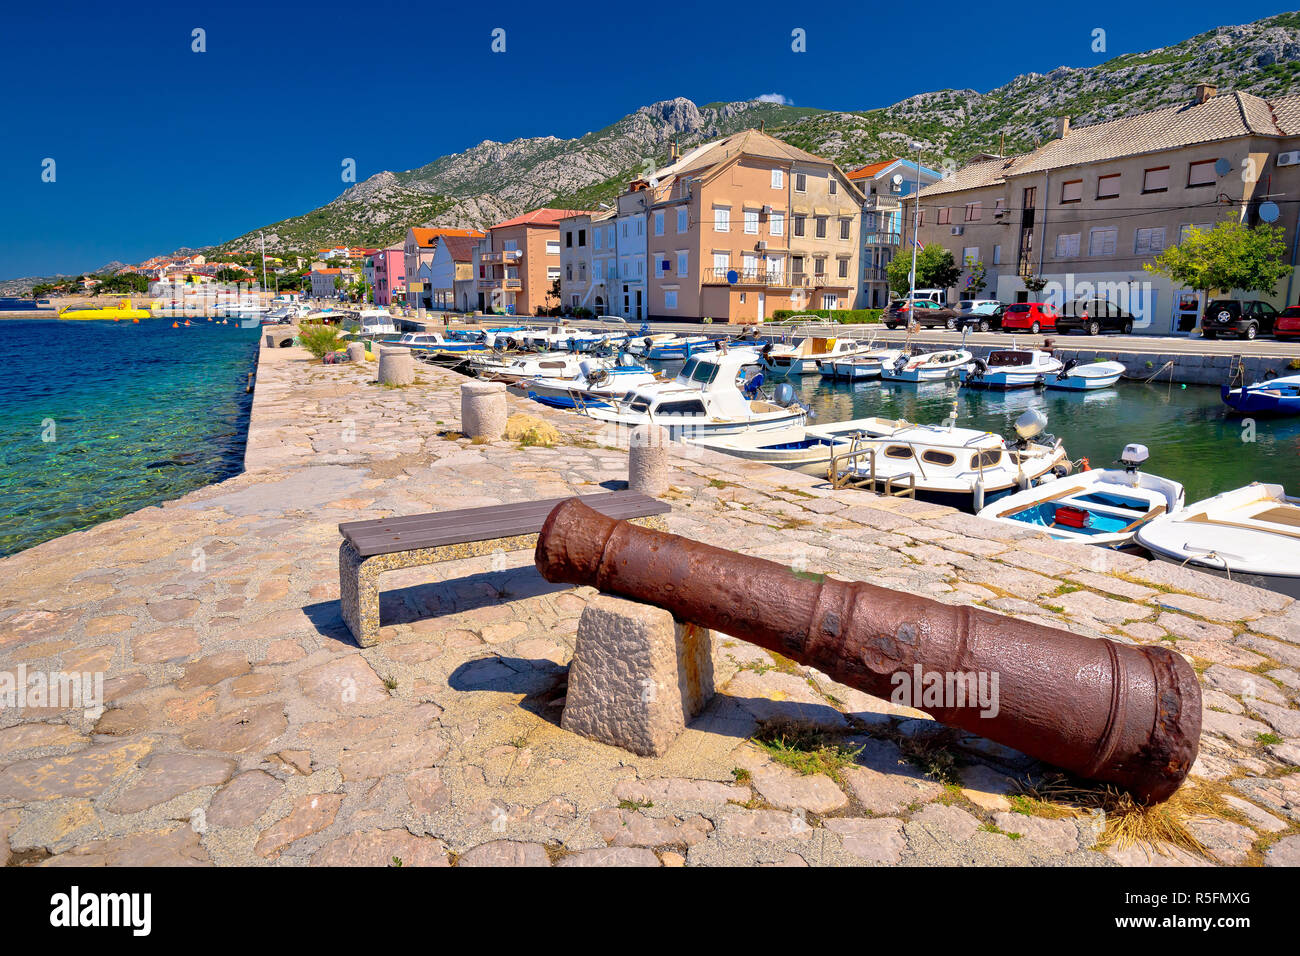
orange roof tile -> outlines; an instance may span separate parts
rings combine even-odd
[[[592,214],[590,210],[539,208],[494,225],[492,229],[523,225],[550,226],[558,226],[559,220],[577,215]]]
[[[893,163],[899,161],[896,159],[891,159],[864,166],[848,173],[847,176],[850,180],[859,180],[869,178],[876,174]]]
[[[474,238],[483,238],[484,234],[473,230],[444,228],[424,228],[412,227],[411,231],[418,245],[422,247],[431,247],[439,236],[452,236]]]

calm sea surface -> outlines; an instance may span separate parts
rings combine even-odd
[[[251,395],[246,394],[247,375],[254,367],[258,329],[202,321],[173,330],[171,320],[151,319],[139,323],[9,319],[0,323],[6,346],[0,353],[0,512],[0,555],[10,554],[49,539],[170,499],[241,471]]]

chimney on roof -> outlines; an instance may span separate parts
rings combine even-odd
[[[1060,116],[1055,118],[1054,134],[1055,138],[1062,138],[1067,135],[1070,129],[1070,118],[1067,116]]]
[[[1198,105],[1203,104],[1217,95],[1218,90],[1216,85],[1206,82],[1201,82],[1196,87],[1196,102]]]
[[[670,164],[675,162],[680,159],[680,150],[678,138],[674,136],[670,151]]]

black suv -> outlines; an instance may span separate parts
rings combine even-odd
[[[1093,336],[1104,331],[1131,334],[1134,326],[1134,316],[1118,306],[1103,299],[1092,298],[1076,300],[1063,306],[1057,319],[1056,330],[1060,332],[1079,330]]]
[[[1203,313],[1201,327],[1202,335],[1207,339],[1214,339],[1221,335],[1234,335],[1253,340],[1259,334],[1271,334],[1278,311],[1268,303],[1257,300],[1218,299],[1210,302]]]

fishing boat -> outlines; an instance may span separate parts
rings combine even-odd
[[[957,427],[953,424],[923,425],[900,420],[870,418],[808,427],[809,434],[832,439],[849,438],[852,442],[848,451],[834,455],[828,467],[828,476],[835,487],[856,487],[887,495],[918,497],[977,511],[996,498],[1068,474],[1072,468],[1060,439],[1044,432],[1047,417],[1033,408],[1016,419],[1015,427],[1018,438],[1010,442],[995,433]]]
[[[393,320],[391,313],[386,310],[362,310],[359,315],[360,327],[360,335],[365,336],[381,335],[385,334],[389,335],[396,334],[398,330]]]
[[[540,377],[574,379],[580,372],[580,359],[576,356],[560,354],[517,356],[512,358],[502,359],[481,355],[470,357],[469,370],[479,378],[489,381],[499,381],[507,384]]]
[[[847,451],[852,441],[847,436],[827,437],[810,433],[806,427],[794,426],[778,430],[767,430],[728,435],[691,438],[688,443],[743,459],[796,471],[806,474],[826,476],[829,461],[834,455]]]
[[[912,355],[902,354],[892,363],[882,365],[881,374],[882,380],[914,383],[946,380],[957,376],[962,368],[972,361],[972,353],[964,349],[958,349]]]
[[[542,404],[557,408],[580,410],[587,406],[608,407],[613,403],[624,398],[634,389],[660,381],[656,374],[634,363],[612,365],[592,359],[584,359],[579,364],[578,374],[574,376],[544,375],[518,381],[511,388]]]
[[[677,338],[674,333],[661,333],[649,334],[646,326],[643,324],[637,335],[629,339],[625,348],[627,352],[635,356],[644,357],[650,349],[656,345],[672,341]]]
[[[429,353],[433,352],[467,354],[484,352],[484,346],[474,343],[451,341],[436,332],[422,332],[420,333],[406,333],[399,339],[384,343],[389,346],[408,348],[414,352]]]
[[[770,344],[761,350],[766,367],[774,374],[795,375],[813,374],[820,371],[819,365],[821,361],[853,356],[864,353],[871,347],[865,343],[850,339],[839,339],[832,337],[809,336],[794,344]]]
[[[1053,375],[1048,375],[1043,379],[1047,389],[1073,391],[1091,391],[1109,387],[1115,384],[1125,372],[1126,368],[1122,363],[1114,361],[1104,361],[1079,364],[1076,359],[1069,359],[1060,371]]]
[[[598,329],[594,330],[575,330],[563,344],[570,351],[576,353],[590,353],[603,349],[617,347],[626,342],[629,334],[625,331],[605,330]]]
[[[643,341],[641,350],[633,354],[639,354],[648,360],[657,361],[671,361],[684,360],[693,355],[716,349],[717,341],[701,334],[696,336],[687,335],[679,336],[674,334],[665,339],[654,336],[647,337],[653,341]]]
[[[1054,539],[1114,548],[1128,544],[1143,525],[1161,516],[1180,512],[1185,504],[1184,487],[1176,481],[1140,471],[1140,467],[1148,458],[1148,448],[1139,444],[1128,444],[1120,455],[1121,469],[1090,469],[1010,495],[978,511],[978,517],[1022,528],[1031,527],[1045,531]]]
[[[70,307],[58,313],[58,318],[73,320],[111,320],[115,321],[150,318],[152,314],[150,310],[135,307],[131,299],[127,298],[121,298],[116,306],[107,306],[95,308],[76,308]]]
[[[1189,505],[1176,514],[1162,516],[1141,527],[1134,540],[1158,559],[1192,567],[1242,583],[1300,598],[1300,498],[1287,496],[1282,485],[1255,483]]]
[[[1005,389],[1031,387],[1042,383],[1045,376],[1059,372],[1064,364],[1041,349],[1012,349],[992,350],[985,359],[975,358],[960,374],[962,385],[971,388]]]
[[[864,353],[852,354],[833,359],[819,360],[818,365],[823,377],[840,380],[866,380],[880,378],[883,365],[895,363],[904,353],[899,349],[875,349]]]
[[[1300,414],[1300,375],[1292,375],[1259,382],[1234,389],[1226,385],[1221,387],[1221,399],[1234,410],[1244,414],[1269,415],[1285,415]]]
[[[759,353],[751,349],[724,349],[690,357],[673,380],[637,387],[622,401],[608,409],[594,408],[586,412],[594,420],[624,428],[645,424],[660,424],[676,439],[735,434],[748,431],[773,431],[800,425],[806,421],[807,409],[795,401],[793,389],[769,398],[753,387],[743,394],[740,382],[746,368],[759,365]]]

